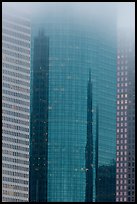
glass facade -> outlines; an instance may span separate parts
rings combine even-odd
[[[39,129],[39,122],[35,126],[37,133],[33,130],[32,131],[34,114],[31,115],[31,133],[30,168],[33,168],[33,164],[38,166],[41,160],[43,166],[43,147],[39,146],[39,141],[43,141],[44,135],[47,132],[43,128],[48,128],[48,140],[42,143],[47,152],[45,166],[40,170],[44,176],[40,186],[41,179],[34,175],[30,169],[30,196],[30,201],[39,201],[40,197],[36,198],[33,192],[37,192],[38,196],[44,189],[43,201],[77,202],[88,201],[92,202],[107,201],[111,202],[115,201],[115,186],[116,132],[116,47],[115,24],[114,20],[109,24],[103,24],[104,20],[102,17],[102,26],[97,26],[98,21],[93,18],[90,23],[85,18],[83,23],[78,20],[78,11],[74,9],[70,13],[71,7],[59,7],[54,13],[54,6],[51,8],[47,6],[49,12],[44,11],[38,19],[33,19],[32,32],[33,40],[32,42],[33,62],[39,57],[44,63],[44,67],[46,70],[46,63],[49,63],[48,79],[44,77],[44,83],[46,84],[48,80],[48,85],[39,86],[37,96],[43,94],[48,102],[48,109],[40,109],[41,105],[35,94],[35,85],[33,82],[39,80],[43,81],[43,74],[34,75],[35,69],[39,69],[39,65],[33,64],[32,69],[32,105],[31,109],[37,109],[37,117],[42,118],[41,114],[46,114],[48,111],[48,118],[43,118],[42,129]],[[40,28],[44,28],[45,36],[49,37],[49,42],[41,38],[38,34]],[[44,45],[47,50],[49,45],[49,59],[46,60],[46,51],[39,51]],[[34,160],[36,152],[39,152],[39,160]],[[37,35],[37,41],[42,41],[41,45],[37,46],[35,42]],[[36,144],[37,150],[33,151],[33,148]],[[37,55],[34,54],[37,48]],[[47,90],[48,86],[48,96],[46,95]],[[32,140],[36,141],[35,145]],[[37,135],[33,135],[34,131]],[[38,140],[34,140],[36,136]]]
[[[5,6],[3,4],[2,17],[2,202],[27,202],[29,196],[28,192],[29,174],[29,117],[30,95],[30,33],[31,35],[30,26],[30,22],[26,14],[16,11],[14,8]]]
[[[30,189],[29,187],[30,195],[30,200],[39,202],[46,201],[47,199],[47,159],[48,129],[48,78],[49,62],[48,64],[49,56],[49,45],[48,38],[44,36],[44,32],[40,31],[38,37],[35,38],[34,43],[34,55],[32,59],[32,64],[33,68],[32,75],[32,85],[31,83],[32,88],[31,97],[32,95],[31,101],[31,105],[30,138],[30,157],[30,170],[30,185],[29,183]]]

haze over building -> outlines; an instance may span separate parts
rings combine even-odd
[[[134,130],[135,122],[135,72],[134,29],[135,25],[134,16],[134,3],[130,2],[53,2],[3,2],[2,49],[2,123],[3,127],[2,140],[2,202],[100,202],[135,201],[135,134]]]
[[[85,21],[89,18],[85,15],[81,22],[79,19],[80,9],[72,4],[66,8],[65,4],[61,4],[56,7],[56,4],[51,5],[43,4],[41,11],[41,15],[35,14],[32,18],[32,47],[31,94],[31,118],[30,122],[31,126],[30,135],[30,182],[29,186],[30,194],[30,201],[37,202],[47,201],[60,202],[69,201],[67,202],[96,201],[115,201],[116,142],[116,34],[116,26],[115,11],[110,23],[109,14],[105,14],[101,22],[98,27],[99,19],[93,12],[92,19]]]

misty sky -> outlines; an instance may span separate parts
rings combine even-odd
[[[35,13],[40,12],[48,7],[48,8],[53,9],[51,8],[55,9],[62,6],[65,8],[63,9],[70,7],[72,10],[73,8],[73,7],[80,11],[83,16],[88,14],[90,19],[90,15],[93,6],[94,4],[96,14],[100,13],[103,8],[107,9],[108,14],[110,10],[110,8],[116,8],[118,12],[118,26],[123,27],[132,27],[134,30],[135,24],[135,3],[133,2],[3,2],[2,5],[5,6],[11,5],[17,8],[17,10],[23,10],[30,13],[34,15]]]

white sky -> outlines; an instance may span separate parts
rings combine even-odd
[[[4,6],[11,5],[15,7],[19,10],[24,10],[30,12],[34,14],[38,12],[40,12],[48,6],[48,8],[54,8],[54,9],[61,6],[65,7],[65,9],[70,6],[72,10],[75,5],[77,9],[81,11],[83,15],[89,15],[89,17],[90,19],[90,15],[89,14],[91,13],[92,5],[93,5],[98,9],[94,9],[95,12],[100,14],[101,9],[105,7],[108,11],[109,13],[109,8],[117,7],[118,13],[118,26],[123,27],[129,27],[129,26],[134,28],[135,26],[135,2],[3,2],[2,5]]]

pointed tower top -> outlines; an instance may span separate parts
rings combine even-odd
[[[44,36],[44,28],[40,28],[39,30],[39,34],[40,36]]]

